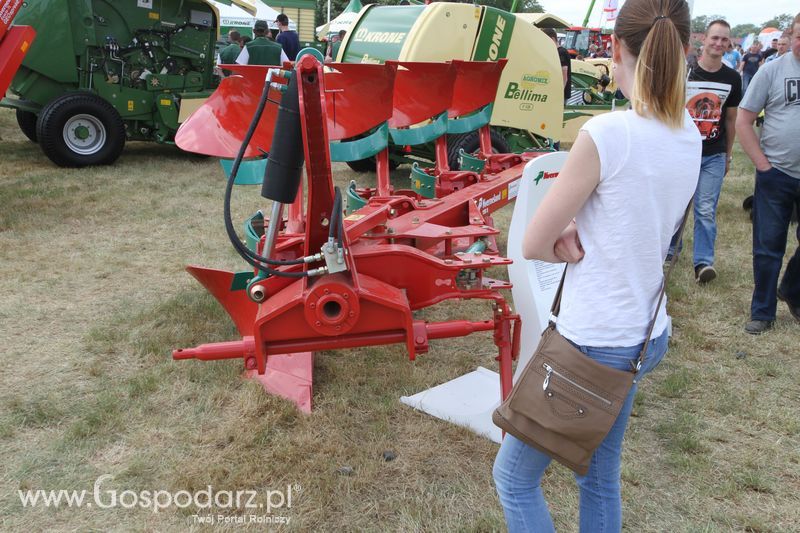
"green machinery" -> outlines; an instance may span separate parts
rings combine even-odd
[[[435,2],[427,5],[407,5],[391,6],[372,4],[364,7],[353,22],[338,52],[337,61],[347,63],[382,63],[388,60],[425,62],[437,62],[450,60],[493,61],[504,58],[508,60],[500,79],[492,109],[485,111],[491,115],[491,140],[494,151],[504,153],[547,148],[550,140],[561,138],[564,106],[561,71],[556,45],[526,17],[491,7],[463,3]],[[474,131],[448,136],[448,156],[450,168],[458,168],[458,153],[473,153],[478,147],[478,134]],[[389,156],[396,163],[417,161],[422,165],[431,164],[434,158],[432,145],[416,146],[409,155],[395,149]],[[353,169],[366,171],[374,168],[374,162],[364,160],[348,163]],[[424,96],[425,88],[420,86],[420,94]]]
[[[120,155],[127,139],[171,143],[181,122],[211,94],[220,81],[214,72],[215,50],[218,29],[218,15],[214,6],[202,0],[27,0],[13,23],[34,26],[37,38],[13,80],[10,89],[11,96],[3,99],[0,105],[16,109],[19,126],[28,138],[39,143],[47,156],[59,166],[80,166],[113,163]],[[232,2],[254,13],[250,0],[225,0],[226,5]]]

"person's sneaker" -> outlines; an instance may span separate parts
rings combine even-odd
[[[779,289],[776,294],[779,301],[785,302],[788,308],[791,315],[796,321],[800,322],[800,306],[793,306],[785,297]]]
[[[759,335],[767,331],[773,327],[774,321],[755,320],[751,320],[745,325],[744,330],[747,333],[753,335]]]
[[[717,277],[717,273],[713,266],[704,264],[700,264],[695,267],[695,279],[697,283],[702,284],[708,283]]]

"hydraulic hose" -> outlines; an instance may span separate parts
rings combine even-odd
[[[341,247],[342,237],[339,227],[341,223],[342,213],[342,198],[341,191],[337,185],[334,189],[334,198],[329,227],[329,233],[328,237],[330,241],[334,239],[334,232],[336,232]]]
[[[258,106],[235,159],[226,186],[224,204],[224,220],[227,234],[232,245],[239,255],[250,265],[268,275],[275,275],[285,277],[298,278],[307,277],[309,272],[285,272],[269,268],[262,263],[278,266],[301,264],[307,262],[303,258],[282,261],[268,258],[253,252],[244,245],[236,233],[231,216],[231,199],[233,187],[237,174],[245,153],[262,115],[269,97],[270,82],[267,80],[259,100]],[[297,84],[296,75],[291,78],[286,95],[293,93],[297,100]],[[271,221],[272,224],[280,224],[281,221]],[[300,143],[302,147],[302,136]]]

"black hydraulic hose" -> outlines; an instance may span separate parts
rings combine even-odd
[[[245,153],[262,115],[268,99],[270,84],[266,82],[257,108],[232,167],[226,186],[224,204],[224,220],[227,234],[231,243],[237,252],[248,264],[265,273],[279,276],[296,278],[307,277],[307,272],[284,272],[266,267],[262,263],[273,265],[292,265],[301,264],[305,262],[302,258],[298,259],[281,261],[264,257],[248,249],[240,240],[234,228],[231,216],[231,199],[233,187],[237,174]],[[279,223],[282,221],[271,221],[271,223]],[[297,87],[295,82],[294,89],[296,93]],[[290,92],[293,84],[290,82]],[[293,76],[293,80],[297,77]]]
[[[342,198],[341,191],[337,185],[334,189],[334,198],[329,227],[329,240],[334,238],[334,232],[338,232],[339,245],[342,246],[341,238],[341,234],[339,230],[340,220],[342,218],[341,214],[342,206]]]
[[[338,219],[338,239],[340,247],[344,247],[344,227],[343,222],[344,218],[341,213]],[[341,205],[340,207],[340,214],[341,212]]]

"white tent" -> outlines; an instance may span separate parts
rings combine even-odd
[[[782,31],[776,28],[769,27],[764,29],[758,34],[758,39],[762,44],[764,49],[770,46],[772,39],[779,39],[783,33]]]
[[[267,21],[271,29],[278,29],[275,21],[280,12],[270,7],[260,0],[255,0],[254,3],[257,8],[257,12],[255,16],[251,15],[239,7],[225,5],[213,0],[209,0],[209,3],[214,5],[218,12],[220,21],[220,27],[229,29],[244,28],[252,28],[256,20],[263,20]],[[296,23],[290,19],[289,24],[289,29],[296,30]]]
[[[332,34],[336,34],[341,30],[348,31],[352,23],[357,17],[363,6],[359,0],[352,0],[344,9],[342,13],[331,21],[316,28],[318,38],[323,39]]]

